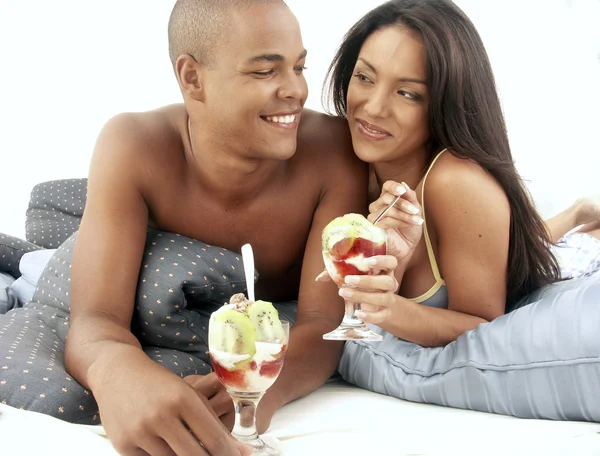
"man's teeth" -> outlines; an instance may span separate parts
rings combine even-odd
[[[296,115],[287,115],[285,116],[267,116],[264,118],[268,121],[276,123],[288,124],[293,123],[296,119]]]

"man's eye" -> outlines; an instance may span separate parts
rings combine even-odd
[[[264,71],[260,71],[252,72],[253,75],[262,76],[268,76],[274,73],[274,70],[262,70]]]
[[[308,67],[302,66],[297,66],[296,68],[295,66],[295,71],[299,73],[300,73],[304,72],[307,68]]]

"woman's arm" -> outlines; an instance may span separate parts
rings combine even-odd
[[[351,300],[382,307],[377,312],[365,312],[361,319],[378,325],[401,338],[425,346],[444,345],[483,322],[489,321],[503,314],[505,310],[509,237],[510,233],[510,207],[504,191],[494,178],[476,164],[447,154],[441,158],[428,177],[425,193],[427,227],[434,243],[434,249],[441,274],[446,283],[449,300],[448,310],[429,308],[396,295],[384,282],[376,277],[349,278],[358,288],[374,290],[370,292],[354,290]],[[349,292],[341,289],[340,294]]]
[[[428,347],[446,345],[456,339],[463,333],[476,327],[481,323],[488,322],[485,319],[475,316],[452,310],[434,308],[419,304],[390,292],[386,301],[379,301],[380,309],[374,312],[362,311],[357,312],[357,316],[362,320],[376,325],[404,340]],[[339,291],[341,296],[352,295],[346,297],[357,302],[368,301],[372,293],[365,292],[344,288]]]

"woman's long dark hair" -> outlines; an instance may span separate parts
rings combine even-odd
[[[560,274],[557,262],[549,249],[550,243],[545,224],[539,215],[515,167],[511,153],[503,115],[490,63],[482,41],[473,24],[460,9],[449,0],[392,0],[372,10],[349,30],[329,69],[329,87],[325,93],[330,95],[337,115],[347,117],[346,97],[356,61],[365,40],[375,31],[391,26],[402,26],[418,34],[423,39],[426,55],[426,76],[430,94],[429,103],[429,124],[431,153],[448,147],[454,155],[474,161],[490,173],[502,186],[509,200],[511,211],[507,280],[507,311],[521,297],[547,284],[559,280]]]

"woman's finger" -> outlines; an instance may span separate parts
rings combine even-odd
[[[382,309],[383,309],[383,307],[377,306],[375,306],[368,304],[361,303],[360,305],[360,309],[367,312],[376,312]]]
[[[417,215],[398,209],[394,207],[389,210],[382,219],[378,222],[378,226],[383,227],[382,221],[386,221],[386,225],[392,225],[395,223],[403,223],[409,226],[421,225],[424,222],[421,216],[417,214]],[[399,228],[399,225],[394,227]]]
[[[330,282],[332,279],[327,270],[325,270],[319,274],[315,279],[315,281],[322,282]]]
[[[356,311],[355,315],[361,320],[366,323],[370,323],[372,324],[379,325],[385,322],[390,320],[391,312],[390,308],[382,308],[374,312],[370,312],[365,310],[361,308],[361,310]]]
[[[382,195],[376,200],[372,202],[369,206],[369,210],[370,214],[376,214],[377,216],[396,200],[397,196],[389,193],[382,193]],[[401,200],[398,200],[394,205],[396,206],[400,204]]]
[[[354,276],[346,276],[344,282],[363,291],[393,292],[392,293],[396,291],[398,287],[398,283],[393,275],[389,275],[385,275],[369,276],[370,275]]]
[[[401,195],[403,199],[415,205],[420,206],[417,196],[416,192],[408,186],[405,182],[399,183],[392,181],[386,181],[382,187],[382,196],[386,193],[393,195],[399,196]]]
[[[364,260],[364,264],[369,267],[370,271],[383,271],[390,272],[394,270],[398,265],[398,261],[395,256],[389,255],[377,255],[375,256],[369,257]]]
[[[395,197],[399,196],[403,196],[410,187],[403,183],[399,183],[394,181],[388,180],[383,184],[381,194],[387,193],[395,196]]]
[[[401,185],[405,188],[406,192],[403,194],[403,198],[411,203],[420,207],[416,192],[407,185],[406,183],[402,182]]]
[[[346,300],[346,301],[351,302],[371,305],[375,306],[388,307],[393,306],[396,295],[392,291],[383,292],[379,290],[373,291],[365,291],[361,289],[345,287],[340,287],[338,294]],[[390,276],[381,276],[385,278]]]

